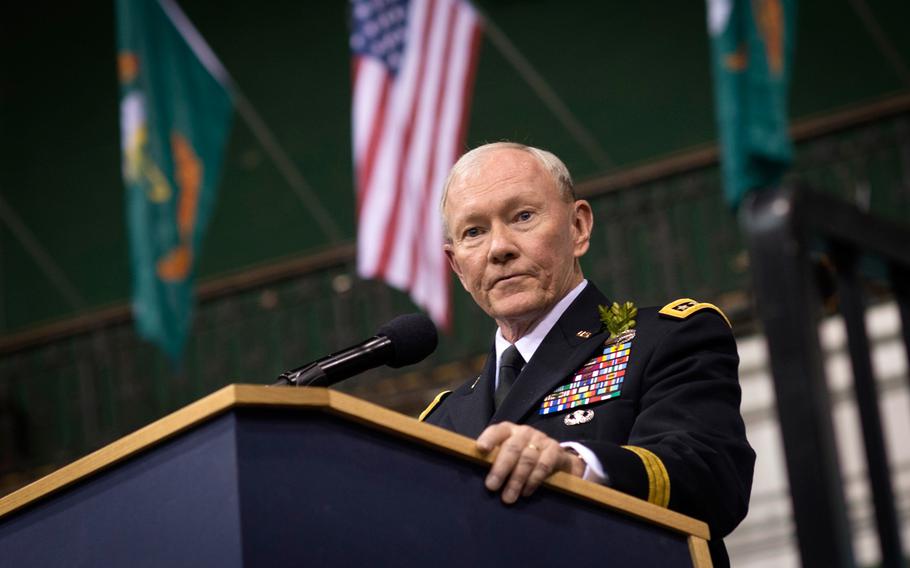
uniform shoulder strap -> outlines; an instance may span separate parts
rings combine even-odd
[[[720,308],[710,303],[699,302],[689,298],[683,298],[672,301],[659,310],[659,314],[673,318],[680,319],[685,319],[698,312],[704,310],[711,310],[719,314],[732,329],[730,321]]]
[[[439,393],[434,399],[420,414],[418,418],[419,421],[423,422],[428,415],[442,402],[444,398],[452,392],[451,390],[446,390]]]

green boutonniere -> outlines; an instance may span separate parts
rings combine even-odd
[[[609,308],[602,305],[598,306],[601,321],[603,326],[610,334],[609,338],[614,338],[624,332],[633,328],[636,324],[637,309],[632,301],[621,304],[614,302]]]

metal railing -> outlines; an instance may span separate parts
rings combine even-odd
[[[900,530],[864,316],[867,293],[861,278],[860,259],[870,255],[881,263],[867,266],[877,281],[890,281],[900,308],[906,353],[910,354],[910,280],[906,277],[910,268],[910,231],[834,198],[799,188],[764,192],[745,200],[741,217],[750,247],[754,295],[768,344],[800,552],[804,566],[855,566],[832,418],[833,408],[824,369],[817,328],[824,301],[837,307],[844,320],[853,375],[853,387],[859,413],[883,567],[904,567]]]

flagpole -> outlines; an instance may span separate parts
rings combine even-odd
[[[14,236],[32,258],[48,279],[55,285],[72,309],[82,309],[85,305],[85,301],[63,271],[46,251],[6,201],[0,195],[0,221],[4,222]]]
[[[865,0],[848,0],[854,11],[860,19],[881,53],[889,62],[905,87],[910,87],[910,71],[900,53],[895,47],[893,43],[878,22]]]
[[[250,129],[260,145],[265,151],[303,205],[308,210],[331,243],[340,242],[342,236],[335,220],[330,216],[313,189],[287,154],[273,133],[192,23],[174,0],[158,0],[160,6],[204,66],[231,94],[238,113]]]
[[[612,169],[613,163],[606,152],[591,133],[575,116],[555,91],[543,77],[497,25],[484,13],[475,7],[483,21],[486,34],[491,41],[562,124],[595,163],[605,170]]]
[[[268,127],[243,93],[234,85],[232,93],[238,113],[245,121],[262,147],[271,158],[294,192],[315,219],[324,233],[332,243],[338,243],[342,237],[340,230],[300,171],[286,153]]]

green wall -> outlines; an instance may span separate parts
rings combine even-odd
[[[0,27],[0,194],[66,275],[86,303],[78,310],[69,305],[5,225],[0,226],[0,335],[129,298],[129,274],[120,172],[113,2],[48,2],[19,2],[6,8]],[[618,167],[712,141],[715,134],[703,3],[562,2],[541,0],[478,3],[547,79],[597,139]],[[180,2],[323,201],[346,240],[354,237],[349,132],[350,77],[345,2],[261,2],[184,0]],[[198,273],[205,278],[324,247],[327,239],[239,118],[230,143],[219,198]],[[801,1],[791,115],[802,117],[865,101],[905,88],[846,2]],[[482,46],[468,144],[507,138],[548,147],[564,158],[578,179],[602,173],[488,40]],[[871,8],[905,60],[910,60],[910,36],[901,29],[910,19],[910,4],[904,0],[869,1]]]

